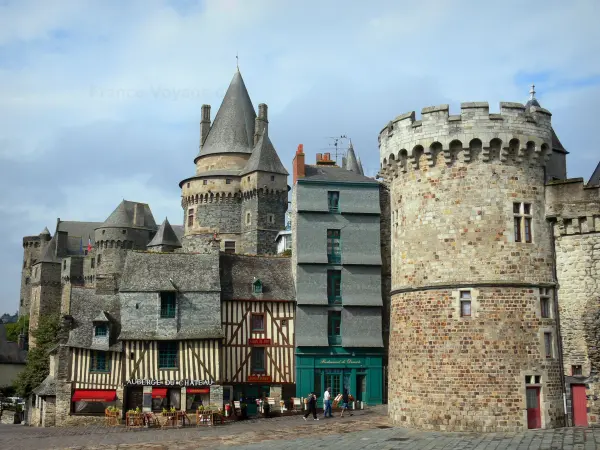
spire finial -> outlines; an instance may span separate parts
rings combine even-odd
[[[536,93],[535,89],[535,85],[533,83],[531,86],[530,93],[529,91],[530,95],[530,100],[533,100],[535,97],[535,93]]]
[[[239,59],[237,51],[236,53],[236,64],[237,70],[239,73]]]

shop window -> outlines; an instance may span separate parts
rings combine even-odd
[[[263,286],[261,281],[259,280],[261,279],[256,279],[253,283],[253,293],[256,294],[262,294],[263,290]]]
[[[251,364],[252,372],[265,372],[265,347],[253,347],[252,349]]]
[[[264,326],[265,318],[265,314],[263,313],[253,313],[251,316],[251,331],[254,332],[264,332],[265,327]]]
[[[542,318],[551,318],[551,288],[540,288],[540,309]]]
[[[109,372],[109,367],[108,362],[107,353],[102,351],[91,351],[90,368],[90,372]]]
[[[327,270],[327,284],[328,300],[329,304],[342,304],[341,287],[341,270]]]
[[[159,369],[178,369],[178,353],[177,342],[158,342],[159,352],[159,359],[158,363],[159,365]]]
[[[334,264],[341,264],[341,246],[340,241],[341,237],[339,229],[327,229],[327,250],[328,262]]]
[[[161,305],[160,318],[174,318],[176,314],[176,292],[161,292],[160,295],[161,301]]]
[[[117,399],[115,390],[75,390],[71,400],[72,400],[72,413],[78,415],[104,415],[106,409],[110,406],[116,406],[116,401]]]
[[[530,203],[513,203],[514,238],[516,242],[532,243],[532,208]]]
[[[336,213],[340,212],[339,211],[339,191],[329,191],[328,194],[328,204],[329,212]]]
[[[461,317],[470,317],[471,315],[471,308],[472,304],[471,302],[472,300],[470,291],[460,291],[460,313]]]
[[[328,335],[329,345],[341,345],[341,311],[328,311]]]
[[[572,365],[571,368],[572,376],[581,376],[583,375],[582,370],[582,366],[580,365]]]
[[[96,325],[95,327],[95,331],[94,335],[97,337],[103,337],[108,335],[108,326],[105,324],[101,324],[103,325]]]
[[[234,241],[225,241],[224,244],[224,249],[225,253],[235,253],[236,249],[236,242]]]

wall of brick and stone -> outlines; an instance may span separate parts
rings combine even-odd
[[[572,420],[571,384],[586,384],[588,415],[588,424],[592,426],[600,426],[600,187],[586,187],[581,179],[550,183],[546,190],[547,206],[547,217],[553,221],[555,245],[557,276],[559,285],[558,294],[563,352],[563,369],[566,377],[567,409],[570,421]],[[582,375],[578,376],[573,374],[573,366],[581,366]]]

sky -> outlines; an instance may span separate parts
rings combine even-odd
[[[530,83],[535,83],[539,103],[552,112],[553,126],[568,152],[568,176],[588,179],[600,158],[600,148],[593,137],[600,103],[600,3],[596,0],[439,1],[245,0],[0,0],[0,314],[18,309],[23,235],[38,235],[46,225],[53,234],[57,220],[104,221],[122,199],[149,203],[158,224],[167,216],[174,225],[182,222],[179,181],[194,174],[193,158],[198,152],[201,104],[211,104],[213,119],[236,68],[236,57],[254,106],[269,104],[269,135],[289,173],[294,152],[301,142],[311,163],[316,152],[334,151],[333,137],[348,136],[362,160],[366,174],[374,177],[379,167],[377,135],[387,122],[400,114],[433,105],[450,104],[450,114],[459,114],[461,101],[489,101],[491,112],[499,112],[499,101],[527,102]]]

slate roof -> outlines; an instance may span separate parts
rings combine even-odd
[[[173,225],[171,226],[177,237],[180,243],[184,235],[185,229],[183,225]]]
[[[335,166],[328,166],[306,165],[305,168],[305,176],[297,181],[302,182],[303,180],[329,182],[343,182],[354,183],[377,184],[377,181],[372,178]]]
[[[33,388],[33,393],[39,396],[56,396],[56,380],[52,375],[48,375],[34,390]]]
[[[346,164],[345,169],[353,172],[360,175],[360,170],[352,144],[351,142],[350,144],[347,152],[346,159]]]
[[[268,135],[262,135],[256,145],[245,167],[240,174],[242,176],[251,172],[260,171],[288,175],[289,174],[281,162]]]
[[[182,292],[218,292],[220,288],[218,277],[218,262],[216,254],[166,253],[142,252],[132,251],[128,252],[121,281],[120,292],[148,292],[171,291],[176,290],[169,280],[173,280],[178,289]]]
[[[592,186],[600,185],[600,162],[599,162],[588,182],[587,185]]]
[[[54,263],[60,263],[60,262],[56,255],[56,244],[57,240],[56,237],[56,233],[49,242],[40,258],[39,262]]]
[[[87,248],[88,240],[90,238],[94,246],[94,230],[102,225],[102,222],[92,222],[70,221],[60,221],[57,227],[57,231],[67,232],[68,236],[67,243],[67,254],[72,255],[80,254],[80,247],[83,246],[83,250]]]
[[[295,289],[291,267],[291,258],[262,256],[258,257],[222,253],[220,257],[221,267],[221,296],[223,300],[243,299],[266,300],[275,300],[296,301]],[[252,284],[255,278],[260,279],[263,285],[263,294],[253,294]]]
[[[553,128],[551,129],[552,135],[552,148],[553,150],[557,150],[561,152],[568,153],[560,141]]]
[[[360,157],[358,157],[358,163],[359,173],[360,175],[364,175],[364,171]]]
[[[105,311],[101,311],[92,321],[93,322],[110,322],[110,320]]]
[[[256,114],[239,69],[234,75],[221,104],[198,156],[222,153],[251,153],[253,148]]]
[[[105,221],[99,226],[103,228],[108,227],[141,228],[146,229],[156,229],[157,227],[149,205],[144,203],[140,203],[144,208],[144,222],[143,226],[134,226],[134,220],[135,206],[137,202],[123,200]]]
[[[40,236],[44,235],[48,235],[49,237],[50,233],[47,227],[45,227],[43,231],[40,234]]]
[[[163,245],[177,247],[182,247],[182,246],[175,232],[171,226],[167,218],[163,222],[160,226],[153,239],[148,243],[147,247],[150,247]]]
[[[77,287],[73,286],[71,290],[71,299],[70,314],[73,318],[73,323],[66,346],[71,347],[94,349],[93,341],[94,331],[94,320],[98,317],[104,317],[109,320],[110,331],[109,332],[109,346],[102,345],[98,350],[105,350],[118,352],[122,350],[122,344],[116,340],[120,332],[120,307],[119,296],[116,294],[99,294],[93,289]]]
[[[8,341],[6,333],[6,324],[0,323],[0,364],[25,364],[27,359],[27,351],[19,349],[17,342]]]

